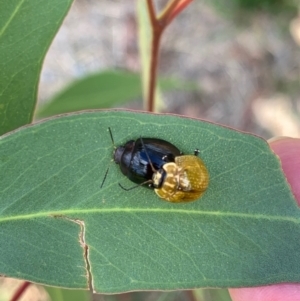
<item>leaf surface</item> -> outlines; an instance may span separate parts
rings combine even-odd
[[[111,293],[136,290],[162,290],[189,289],[199,287],[229,287],[252,286],[280,282],[300,282],[300,221],[299,210],[281,169],[280,163],[265,141],[257,137],[206,122],[169,115],[159,115],[121,111],[101,111],[62,116],[23,128],[0,138],[0,273],[50,285],[78,288],[86,288],[88,283],[83,243],[87,244],[91,278],[94,289],[99,292]],[[113,148],[107,128],[112,128],[116,145],[121,145],[131,139],[142,137],[153,137],[166,139],[188,155],[197,147],[210,175],[210,184],[202,199],[186,204],[172,204],[158,198],[152,190],[142,187],[126,192],[119,187],[118,182],[127,187],[134,185],[121,172],[118,166],[111,162]],[[108,166],[110,167],[104,186],[99,189]]]
[[[8,1],[1,1],[0,16],[0,135],[31,122],[33,115],[36,101],[37,87],[42,63],[46,52],[52,40],[71,4],[73,0],[10,0]]]

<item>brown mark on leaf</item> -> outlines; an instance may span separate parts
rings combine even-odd
[[[91,267],[89,259],[89,248],[85,240],[85,225],[84,221],[77,219],[70,218],[66,216],[58,214],[56,215],[57,214],[53,215],[52,216],[52,217],[57,218],[61,218],[75,223],[79,225],[80,227],[79,238],[79,242],[83,250],[83,255],[86,267],[86,276],[88,283],[88,287],[91,294],[92,296],[95,291],[94,292],[93,280],[91,271]]]

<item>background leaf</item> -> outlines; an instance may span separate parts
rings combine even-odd
[[[90,295],[91,295],[89,291],[81,290],[77,290],[63,289],[55,287],[45,287],[45,288],[49,295],[51,300],[54,301],[90,301]]]
[[[299,210],[287,184],[278,160],[265,141],[260,138],[201,121],[168,115],[159,115],[117,111],[103,111],[64,116],[21,129],[0,138],[0,240],[1,250],[0,273],[50,285],[83,288],[87,286],[87,276],[84,250],[80,243],[84,241],[88,244],[90,270],[95,291],[110,293],[135,290],[168,290],[201,287],[232,287],[262,285],[267,283],[300,281],[299,228],[300,221]],[[143,187],[127,192],[120,190],[118,182],[129,188],[133,184],[122,175],[118,167],[111,162],[113,148],[107,129],[110,125],[117,145],[141,136],[162,138],[173,143],[186,154],[191,153],[198,147],[210,173],[210,182],[208,190],[200,200],[186,204],[172,204],[159,199],[152,190]],[[104,187],[99,188],[108,165],[110,169]]]
[[[141,75],[123,71],[112,71],[108,70],[103,72],[91,75],[75,82],[64,90],[42,107],[38,109],[37,118],[47,117],[52,115],[88,109],[93,109],[108,108],[116,106],[142,96],[142,87],[140,77]],[[170,79],[161,79],[160,81],[162,89],[166,90],[173,89],[195,89],[195,84],[191,83],[185,83]]]
[[[10,1],[1,1],[0,18],[0,135],[31,122],[33,115],[36,101],[37,87],[42,63],[46,52],[55,34],[59,27],[73,0],[55,0],[51,1],[43,0],[12,0]]]
[[[204,301],[230,301],[232,300],[227,289],[196,289],[198,290],[193,290],[193,294],[195,298],[195,300]]]

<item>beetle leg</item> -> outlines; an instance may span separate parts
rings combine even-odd
[[[152,181],[153,180],[150,180],[146,181],[140,184],[133,186],[129,188],[126,188],[119,183],[118,184],[123,190],[128,191],[132,190],[148,183],[150,183],[151,185]]]

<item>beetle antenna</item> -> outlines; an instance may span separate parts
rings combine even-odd
[[[110,127],[108,127],[109,132],[112,143],[115,148],[115,143],[113,137],[112,132]]]
[[[142,145],[145,151],[147,158],[152,170],[152,172],[156,172],[157,171],[154,167],[149,156],[146,148],[143,141],[142,137],[140,135],[140,139],[142,143]]]
[[[101,185],[100,188],[102,188],[106,179],[109,169],[109,166],[106,171]]]
[[[116,148],[113,137],[112,132],[110,127],[108,127],[109,132],[112,143],[114,147],[115,148]],[[102,188],[106,179],[109,169],[109,166],[106,171],[102,182],[100,188]]]
[[[140,184],[133,186],[129,188],[126,188],[119,183],[118,183],[121,188],[126,191],[129,191],[139,187],[146,184],[154,182],[151,180],[147,180],[149,181],[146,181]]]

